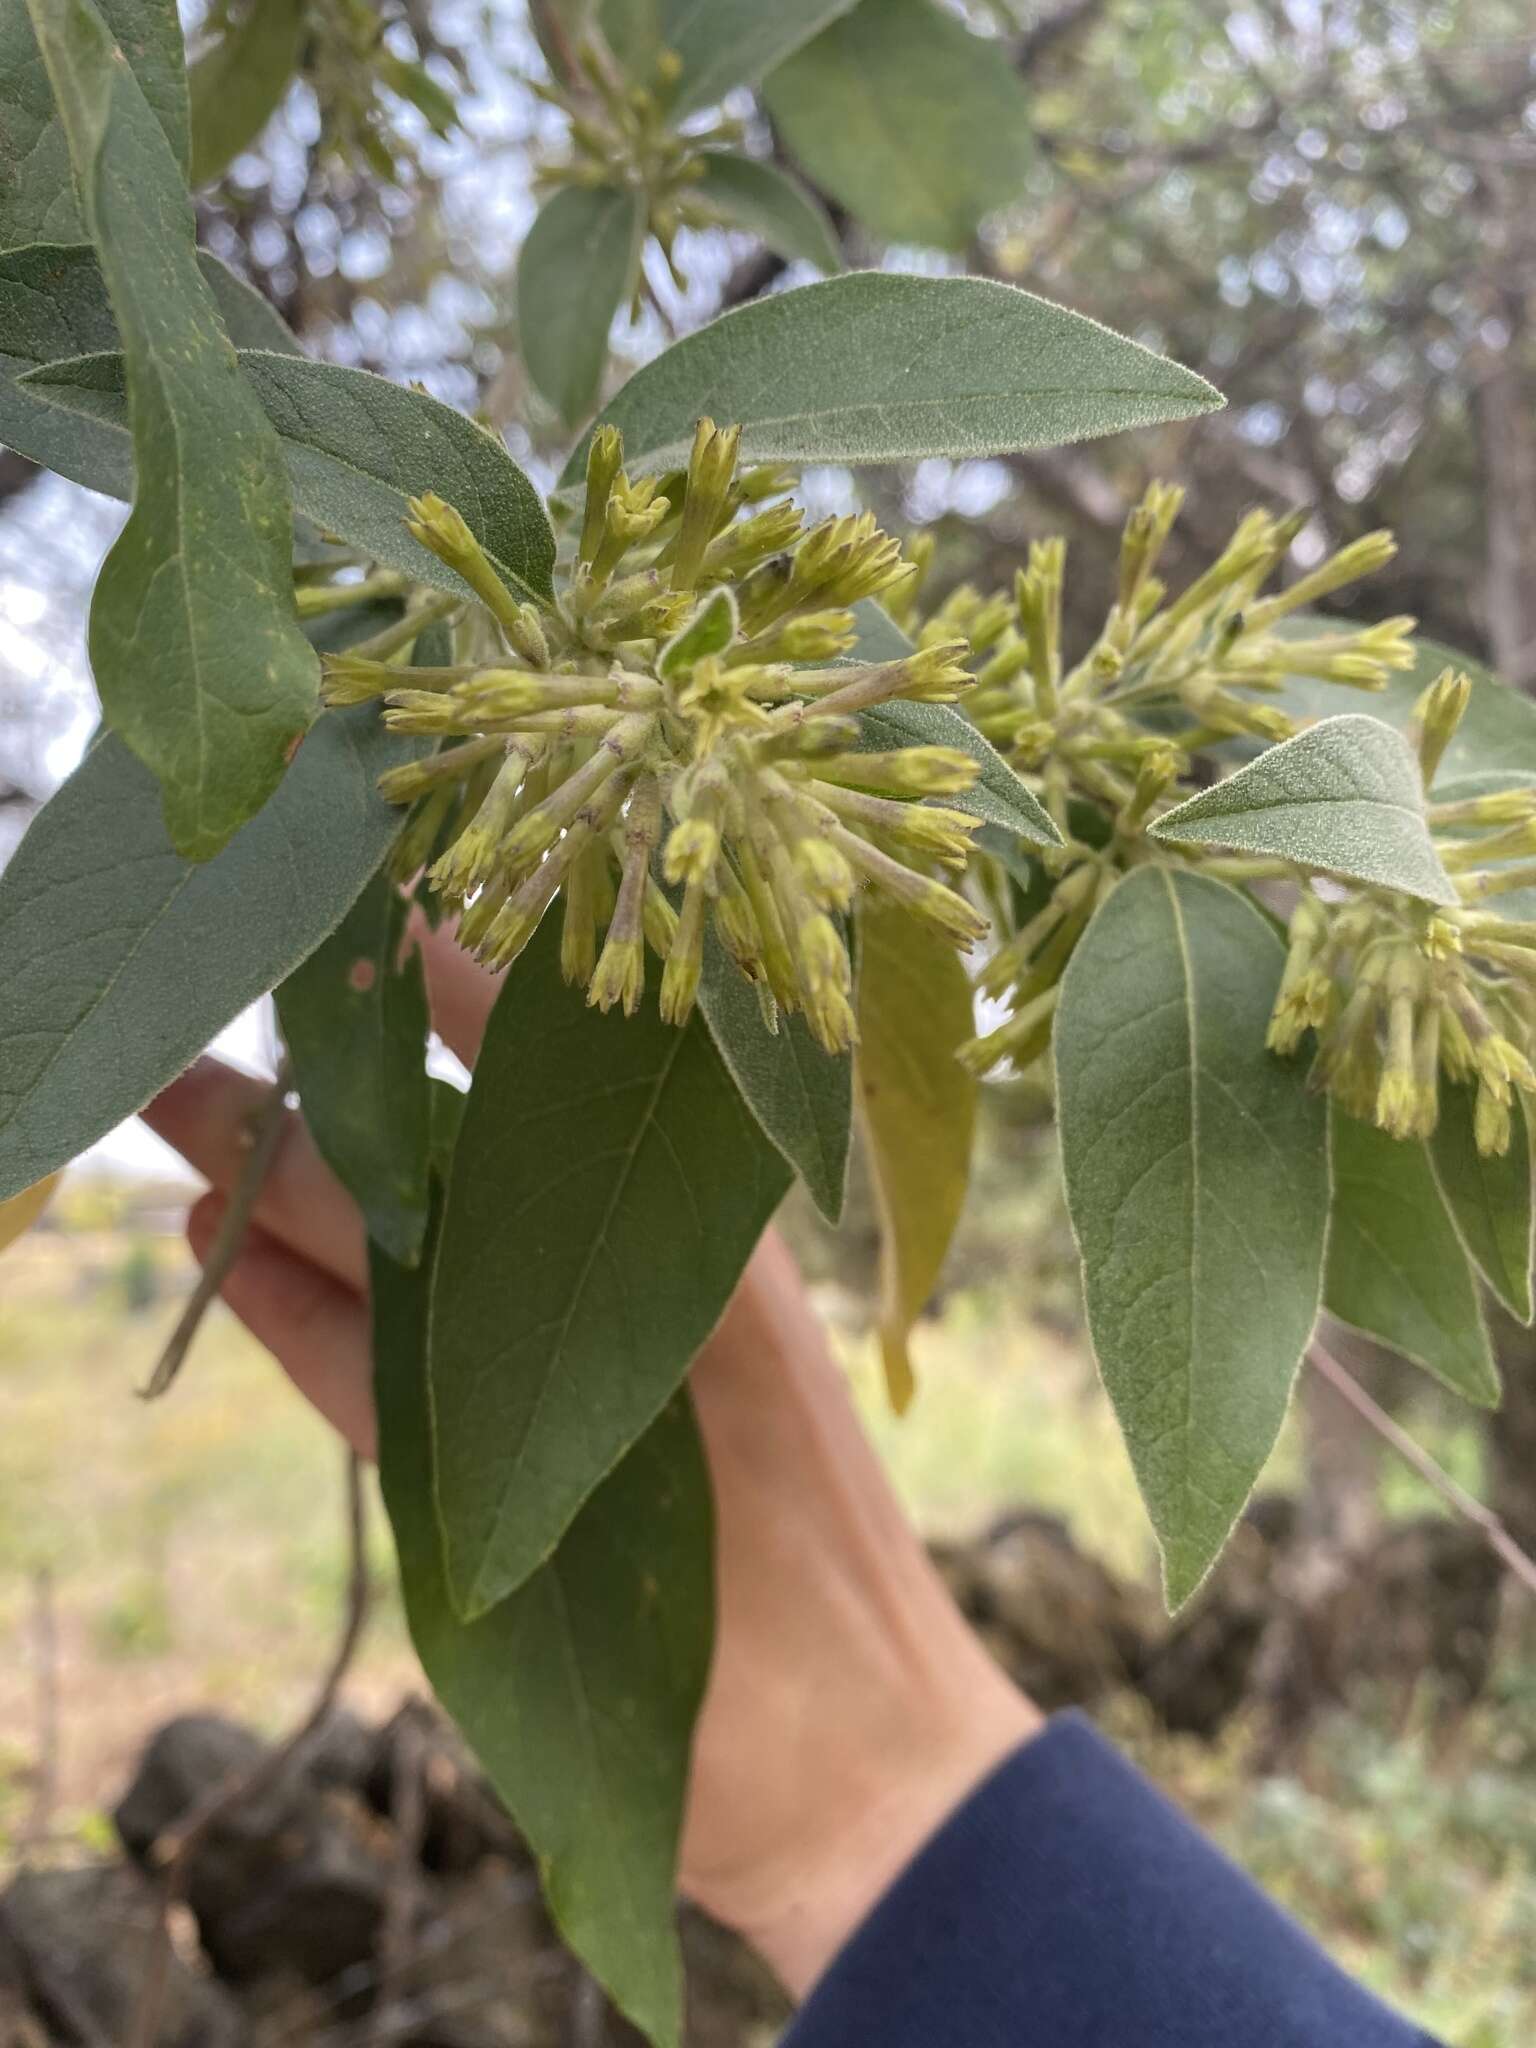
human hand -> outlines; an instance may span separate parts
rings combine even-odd
[[[696,1736],[679,1876],[685,1894],[752,1942],[796,1995],[802,1995],[927,1836],[994,1765],[1040,1726],[1040,1715],[995,1668],[957,1611],[906,1520],[862,1431],[788,1252],[771,1232],[755,1254],[720,1325],[695,1362],[690,1381],[716,1496],[718,1619],[715,1660]],[[375,1449],[364,1224],[354,1204],[319,1156],[300,1117],[291,1118],[266,1176],[243,1249],[222,1286],[225,1300],[318,1410],[365,1456]],[[187,1219],[193,1253],[205,1259],[244,1156],[246,1120],[268,1086],[204,1058],[145,1109],[145,1120],[212,1183]],[[448,1046],[472,1065],[497,987],[442,931],[420,933],[435,1024]]]

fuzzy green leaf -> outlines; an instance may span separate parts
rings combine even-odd
[[[865,0],[781,67],[768,82],[764,97],[785,145],[813,180],[881,239],[964,250],[986,215],[1020,198],[1034,156],[1029,98],[1001,40],[979,37],[933,0]]]
[[[685,463],[698,416],[742,424],[743,459],[855,464],[1011,452],[1209,412],[1223,401],[1202,378],[1085,318],[1008,285],[975,278],[854,272],[734,308],[668,349],[629,379],[601,416],[624,431],[626,464],[648,473]],[[562,487],[574,488],[585,472],[586,438],[563,472]]]
[[[239,364],[279,438],[296,506],[324,530],[334,533],[385,566],[460,596],[471,594],[457,575],[411,536],[404,525],[409,497],[433,491],[458,509],[508,584],[536,600],[550,597],[555,542],[542,502],[532,484],[498,440],[472,420],[422,392],[398,386],[375,374],[265,350],[240,350]],[[110,424],[124,422],[122,358],[107,353],[53,364],[22,379],[24,391]]]
[[[912,1328],[933,1294],[962,1210],[968,1186],[978,1083],[956,1057],[958,1046],[974,1034],[973,999],[968,977],[952,947],[901,908],[869,898],[860,905],[857,1009],[860,1037],[857,1072],[862,1125],[881,1225],[881,1342],[888,1394],[897,1413],[906,1409],[915,1386],[908,1345]]]
[[[306,32],[307,0],[251,0],[242,16],[191,65],[188,74],[192,144],[190,183],[201,187],[216,180],[236,157],[255,142],[284,97],[303,51]]]
[[[837,1223],[845,1200],[852,1121],[852,1060],[848,1054],[832,1055],[818,1045],[801,1015],[780,1016],[776,1032],[767,1029],[757,993],[725,951],[711,927],[706,930],[699,1002],[715,1045],[748,1108],[781,1156],[800,1176],[827,1221]]]
[[[1082,1256],[1090,1336],[1161,1545],[1169,1604],[1185,1602],[1213,1563],[1273,1447],[1319,1303],[1329,1199],[1325,1112],[1299,1067],[1265,1051],[1265,1031],[1285,952],[1272,924],[1236,889],[1180,870],[1135,869],[1111,894],[1081,940],[1064,977],[1055,1031],[1060,1138],[1069,1209]]]
[[[38,365],[117,346],[118,336],[93,250],[43,244],[0,253],[0,443],[87,487],[127,501],[133,488],[132,448],[127,433],[51,404],[44,396],[28,392],[18,379]]]
[[[1266,751],[1235,773],[1164,814],[1151,829],[1155,838],[1175,844],[1214,844],[1250,854],[1275,857],[1443,904],[1457,903],[1457,893],[1434,848],[1427,820],[1417,758],[1399,733],[1371,716],[1351,714],[1329,719]]]
[[[680,2036],[681,1977],[671,1904],[691,1737],[708,1670],[713,1621],[712,1514],[707,1474],[686,1399],[675,1399],[583,1507],[554,1555],[517,1592],[473,1624],[456,1618],[445,1583],[432,1487],[430,1406],[426,1370],[427,1269],[408,1271],[374,1248],[371,1259],[381,1483],[396,1542],[407,1620],[424,1669],[538,1856],[546,1897],[562,1935],[657,2048],[675,2048]]]
[[[830,216],[802,183],[770,163],[733,152],[709,151],[702,154],[702,173],[692,192],[717,211],[726,225],[756,235],[768,248],[789,261],[803,261],[828,274],[842,269],[842,250]]]
[[[665,1406],[721,1313],[789,1175],[740,1099],[699,1015],[681,1032],[663,1024],[652,1001],[636,1017],[599,1013],[560,977],[558,920],[548,918],[509,976],[489,1022],[454,1158],[432,1296],[431,1368],[438,1492],[454,1606],[470,1620],[512,1593],[549,1557],[581,1505]]]
[[[600,395],[612,322],[634,290],[646,226],[645,206],[638,191],[611,187],[568,186],[546,201],[523,243],[517,267],[518,341],[531,381],[569,427],[588,419]]]
[[[1336,1109],[1332,1118],[1333,1201],[1324,1300],[1331,1315],[1392,1347],[1473,1402],[1497,1406],[1499,1382],[1472,1272],[1436,1180],[1425,1144],[1401,1141]]]
[[[1520,1102],[1512,1110],[1510,1144],[1505,1154],[1485,1157],[1477,1151],[1474,1133],[1475,1092],[1470,1086],[1441,1082],[1439,1119],[1429,1147],[1435,1178],[1460,1238],[1495,1294],[1518,1319],[1529,1325],[1533,1315],[1532,1278],[1532,1163],[1526,1115]]]
[[[368,707],[319,719],[272,800],[211,863],[192,864],[168,840],[153,778],[114,736],[105,735],[34,820],[0,882],[0,1155],[0,1195],[13,1192],[78,1155],[178,1074],[231,1018],[287,974],[334,928],[380,861],[400,821],[373,787],[381,770],[413,757],[422,744],[386,733]]]
[[[188,857],[208,859],[261,807],[281,779],[290,749],[315,713],[319,665],[296,620],[291,585],[292,520],[276,437],[243,379],[196,257],[193,214],[176,157],[133,71],[124,65],[94,0],[28,0],[68,140],[82,204],[125,350],[135,462],[134,509],[99,574],[92,600],[89,640],[93,670],[108,721],[158,778],[172,840]]]
[[[413,947],[406,956],[407,900],[382,872],[367,885],[336,929],[275,991],[279,1019],[307,1123],[322,1155],[362,1209],[369,1233],[395,1259],[410,1265],[418,1258],[427,1221],[429,1092],[425,1053],[430,1021],[421,958]]]
[[[115,425],[60,406],[17,380],[48,364],[117,349],[118,334],[94,252],[89,247],[41,245],[0,253],[0,443],[89,488],[126,501],[133,495],[133,459],[125,412],[120,405]],[[274,309],[216,258],[202,251],[197,260],[231,339],[239,347],[297,351],[298,344]]]
[[[71,170],[68,144],[25,0],[7,0],[0,8],[0,251],[38,242],[73,243],[88,237]],[[100,14],[121,47],[182,171],[188,161],[188,109],[181,33],[175,0],[98,0]]]
[[[716,102],[735,85],[753,84],[852,5],[855,0],[715,0],[599,0],[598,19],[631,83],[654,85],[657,59],[668,50],[681,62],[678,80],[669,104],[673,118]]]

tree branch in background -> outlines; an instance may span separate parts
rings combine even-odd
[[[1471,1496],[1375,1401],[1336,1357],[1319,1340],[1314,1340],[1306,1354],[1309,1363],[1367,1426],[1392,1448],[1446,1503],[1457,1516],[1479,1531],[1490,1549],[1527,1593],[1536,1598],[1536,1562],[1518,1545],[1498,1515]]]
[[[289,1736],[266,1752],[248,1772],[238,1773],[214,1788],[182,1823],[166,1831],[150,1850],[149,1864],[162,1872],[160,1909],[153,1931],[138,2006],[128,2040],[129,2048],[155,2048],[160,2037],[173,1943],[173,1914],[184,1898],[193,1859],[214,1828],[240,1807],[257,1801],[302,1761],[307,1748],[331,1718],[342,1682],[352,1663],[366,1623],[369,1605],[366,1510],[362,1462],[354,1452],[346,1453],[346,1533],[349,1561],[348,1581],[339,1638],[311,1708]]]
[[[23,491],[39,473],[37,466],[26,458],[7,449],[0,449],[0,507]]]
[[[247,1124],[249,1150],[196,1285],[141,1395],[144,1400],[158,1399],[168,1390],[179,1373],[203,1319],[240,1254],[257,1200],[275,1154],[285,1125],[289,1072],[286,1061],[279,1069],[269,1096]]]

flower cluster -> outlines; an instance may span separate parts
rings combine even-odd
[[[1310,1029],[1318,1038],[1314,1077],[1348,1112],[1401,1138],[1427,1138],[1438,1123],[1440,1075],[1475,1086],[1475,1142],[1484,1155],[1508,1149],[1515,1092],[1536,1096],[1536,922],[1522,915],[1536,881],[1536,787],[1512,787],[1429,805],[1440,861],[1456,881],[1461,906],[1443,909],[1388,892],[1304,889],[1291,920],[1288,957],[1269,1032],[1270,1047],[1290,1054]],[[1420,699],[1414,725],[1426,789],[1466,706],[1470,680],[1447,669]]]
[[[413,807],[397,852],[401,872],[427,863],[430,884],[460,910],[459,938],[495,969],[515,959],[556,897],[563,899],[562,966],[600,1008],[638,1006],[648,949],[662,959],[662,1014],[681,1023],[695,1004],[709,931],[759,990],[768,1016],[799,1010],[827,1049],[845,1048],[855,1037],[849,954],[841,922],[861,884],[882,890],[963,948],[982,935],[985,921],[933,871],[964,869],[977,820],[937,799],[964,795],[978,768],[964,749],[874,739],[860,715],[894,698],[948,702],[968,683],[961,642],[936,639],[904,659],[866,665],[854,659],[853,603],[900,587],[912,570],[869,514],[833,518],[807,529],[778,468],[738,468],[739,431],[700,421],[685,471],[631,479],[616,430],[600,427],[590,445],[584,506],[566,590],[551,608],[518,602],[455,511],[434,497],[412,504],[412,532],[472,586],[484,605],[461,622],[452,666],[399,668],[424,611],[327,663],[326,694],[333,704],[382,696],[393,728],[442,740],[440,750],[383,778],[385,794]]]
[[[404,182],[415,169],[416,148],[399,120],[399,101],[413,106],[436,135],[447,136],[458,118],[454,96],[434,78],[420,59],[429,52],[462,74],[462,67],[449,49],[428,41],[420,17],[398,0],[314,0],[303,9],[301,73],[319,103],[323,154],[342,163],[363,166],[386,186]],[[234,42],[266,0],[214,0],[201,22],[204,39]],[[403,56],[396,44],[415,44],[418,56]]]
[[[628,188],[644,198],[647,231],[655,236],[679,289],[685,286],[674,261],[674,242],[679,228],[719,225],[720,221],[696,187],[705,167],[704,150],[740,146],[744,132],[741,121],[721,115],[679,134],[669,109],[682,68],[677,53],[664,48],[658,55],[651,82],[625,82],[605,47],[589,36],[579,39],[570,50],[571,82],[529,81],[532,91],[567,116],[569,148],[565,154],[540,163],[536,182],[543,191],[571,185]]]
[[[1021,906],[997,876],[989,892],[1001,938],[980,979],[984,993],[1009,1004],[1007,1021],[966,1048],[965,1057],[982,1072],[1005,1060],[1024,1068],[1049,1048],[1061,973],[1096,907],[1121,871],[1148,856],[1146,827],[1199,784],[1197,762],[1212,748],[1237,738],[1274,742],[1293,736],[1300,722],[1269,700],[1297,675],[1366,691],[1383,688],[1391,671],[1412,665],[1407,617],[1363,628],[1315,629],[1293,615],[1392,559],[1393,543],[1385,532],[1365,535],[1277,594],[1260,597],[1298,532],[1300,516],[1279,520],[1259,509],[1246,516],[1214,565],[1175,595],[1156,574],[1183,497],[1178,489],[1154,483],[1125,523],[1113,602],[1082,657],[1068,661],[1062,631],[1065,543],[1058,538],[1036,542],[1011,591],[987,596],[963,585],[924,618],[911,585],[898,592],[894,608],[922,647],[963,637],[976,683],[964,707],[981,732],[1033,783],[1067,844],[1064,853],[1047,858],[1045,900]],[[1241,880],[1253,865],[1190,849],[1186,857]]]
[[[1123,532],[1115,597],[1091,646],[1069,666],[1062,650],[1062,602],[1066,547],[1059,537],[1034,543],[1011,591],[987,597],[962,585],[919,626],[918,642],[962,636],[970,646],[977,686],[967,699],[967,714],[1019,770],[1038,778],[1047,807],[1064,833],[1074,796],[1118,813],[1135,801],[1148,759],[1166,768],[1166,786],[1188,779],[1193,756],[1222,741],[1245,736],[1272,743],[1295,735],[1299,722],[1266,699],[1298,675],[1368,691],[1382,688],[1391,670],[1412,667],[1411,618],[1397,617],[1366,628],[1300,631],[1293,615],[1390,562],[1396,547],[1387,532],[1366,534],[1275,595],[1257,595],[1281,564],[1306,515],[1279,520],[1260,508],[1245,516],[1217,561],[1175,597],[1155,573],[1184,497],[1177,488],[1155,482],[1129,517]]]

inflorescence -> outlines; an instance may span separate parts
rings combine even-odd
[[[1314,1076],[1350,1113],[1402,1138],[1427,1138],[1440,1118],[1440,1075],[1475,1087],[1474,1132],[1479,1152],[1500,1155],[1509,1147],[1515,1091],[1536,1095],[1536,922],[1523,914],[1536,903],[1536,788],[1525,786],[1465,795],[1428,806],[1440,860],[1455,882],[1461,905],[1444,909],[1381,890],[1304,889],[1291,919],[1288,956],[1268,1036],[1273,1050],[1294,1052],[1310,1029],[1317,1036]],[[1471,695],[1469,678],[1446,669],[1419,700],[1413,727],[1427,792]]]
[[[1475,1087],[1475,1141],[1486,1154],[1507,1149],[1516,1091],[1536,1095],[1536,871],[1536,785],[1431,792],[1472,687],[1449,669],[1421,696],[1412,725],[1437,852],[1461,899],[1448,907],[1314,873],[1293,862],[1155,843],[1147,827],[1204,780],[1222,743],[1291,738],[1303,723],[1271,700],[1296,676],[1370,692],[1412,661],[1409,619],[1326,630],[1295,614],[1391,559],[1390,536],[1366,535],[1278,594],[1261,597],[1298,525],[1251,512],[1217,562],[1175,597],[1155,575],[1181,495],[1154,484],[1126,524],[1114,603],[1082,659],[1063,659],[1061,541],[1036,543],[1010,594],[985,598],[966,586],[920,615],[921,544],[908,555],[864,513],[806,525],[781,467],[739,465],[740,431],[701,420],[685,469],[631,478],[617,429],[600,426],[590,441],[584,502],[560,596],[538,606],[513,593],[456,510],[431,495],[412,502],[410,530],[478,595],[479,606],[419,591],[401,621],[325,664],[331,704],[382,698],[390,726],[441,744],[381,779],[385,795],[410,809],[392,859],[402,881],[418,872],[457,915],[460,940],[493,969],[511,963],[559,897],[562,969],[599,1007],[636,1011],[650,953],[661,960],[660,1013],[677,1024],[692,1013],[711,944],[756,985],[766,1018],[801,1011],[822,1046],[840,1051],[857,1038],[846,920],[860,887],[880,890],[964,950],[994,930],[978,987],[1008,1009],[1005,1021],[961,1050],[971,1066],[1026,1068],[1049,1049],[1062,974],[1095,910],[1122,873],[1146,859],[1190,861],[1210,875],[1293,892],[1289,950],[1267,1042],[1288,1056],[1315,1034],[1314,1081],[1352,1114],[1406,1139],[1436,1128],[1442,1074]],[[979,766],[966,749],[913,742],[865,714],[896,699],[956,702],[1040,793],[1064,841],[1013,873],[971,843],[979,822],[962,804]],[[879,597],[915,638],[913,651],[892,661],[858,661],[853,605]],[[453,662],[404,667],[426,626],[453,615]]]
[[[1182,495],[1155,483],[1125,525],[1115,598],[1088,652],[1070,666],[1062,657],[1063,542],[1036,542],[1011,594],[988,597],[962,586],[922,622],[910,586],[897,600],[920,645],[964,634],[978,685],[964,703],[975,724],[1039,787],[1067,848],[1041,862],[1042,891],[1026,905],[996,872],[988,892],[1000,937],[979,978],[984,993],[1008,1005],[1006,1021],[964,1049],[980,1072],[1006,1061],[1022,1071],[1049,1048],[1062,973],[1096,908],[1122,871],[1146,858],[1183,858],[1236,881],[1298,887],[1289,956],[1268,1041],[1277,1052],[1294,1053],[1309,1030],[1318,1036],[1313,1078],[1348,1110],[1399,1136],[1426,1136],[1438,1120],[1438,1074],[1476,1083],[1476,1141],[1486,1153],[1508,1146],[1513,1091],[1535,1086],[1536,927],[1508,914],[1509,893],[1536,885],[1536,840],[1536,790],[1484,792],[1429,808],[1442,864],[1456,877],[1463,907],[1444,911],[1392,891],[1340,885],[1288,863],[1153,846],[1146,827],[1201,783],[1200,758],[1227,741],[1284,741],[1304,722],[1268,700],[1296,676],[1372,692],[1412,661],[1409,618],[1323,631],[1297,614],[1392,559],[1390,535],[1367,534],[1276,595],[1260,597],[1300,524],[1251,512],[1214,565],[1175,597],[1155,574]],[[1466,704],[1470,683],[1448,671],[1421,699],[1414,725],[1427,790]]]
[[[413,637],[411,619],[326,664],[330,703],[381,697],[392,728],[441,740],[441,750],[383,777],[385,795],[414,807],[395,854],[400,874],[427,864],[430,885],[460,911],[459,939],[494,969],[514,961],[557,896],[563,901],[562,965],[596,1005],[635,1011],[643,995],[647,948],[662,960],[661,1013],[680,1024],[696,1002],[709,932],[760,991],[767,1015],[800,1010],[823,1046],[840,1050],[856,1037],[845,916],[860,885],[879,889],[964,948],[984,934],[986,920],[933,870],[963,871],[977,819],[937,799],[963,796],[979,771],[964,749],[869,742],[858,715],[894,698],[949,702],[969,683],[962,641],[934,637],[906,658],[867,665],[852,659],[855,602],[898,590],[914,572],[868,513],[829,519],[806,530],[781,469],[738,467],[739,430],[702,420],[684,471],[631,479],[615,428],[593,434],[575,559],[561,600],[545,609],[516,599],[454,509],[432,496],[412,504],[412,533],[474,588],[484,607],[459,628],[461,660],[440,669],[397,666]]]

